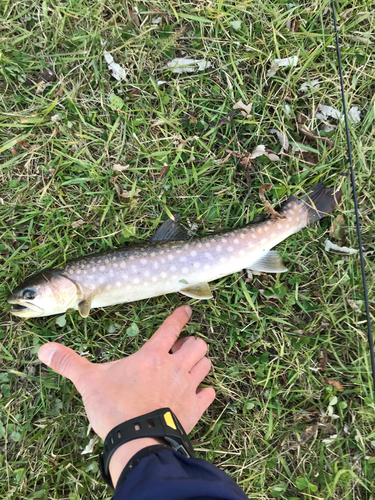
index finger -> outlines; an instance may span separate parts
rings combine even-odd
[[[169,352],[179,336],[183,328],[188,321],[192,313],[190,306],[181,306],[176,309],[162,324],[154,334],[147,342],[145,346],[151,347],[162,351]]]

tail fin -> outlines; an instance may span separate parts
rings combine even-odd
[[[319,220],[333,211],[341,199],[342,194],[340,190],[336,192],[331,188],[326,188],[322,183],[318,183],[311,193],[305,196],[300,201],[294,196],[290,197],[284,206],[281,213],[287,217],[294,218],[297,214],[297,212],[304,214],[302,226],[307,226]]]

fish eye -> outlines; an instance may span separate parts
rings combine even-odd
[[[33,300],[35,297],[35,291],[31,289],[26,289],[23,291],[22,298],[23,298],[27,300]]]

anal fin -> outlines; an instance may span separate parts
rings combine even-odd
[[[288,269],[284,265],[281,257],[278,251],[270,251],[265,253],[262,257],[252,264],[247,268],[253,271],[257,271],[269,273],[277,273],[286,272]]]
[[[213,296],[208,283],[207,282],[203,282],[198,284],[180,289],[180,293],[192,298],[204,300],[202,299],[211,299]]]

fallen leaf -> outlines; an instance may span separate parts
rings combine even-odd
[[[236,109],[234,109],[228,113],[223,117],[221,117],[215,126],[218,126],[230,124],[232,120],[239,110],[238,108]]]
[[[319,140],[317,139],[325,141],[328,143],[333,145],[334,144],[332,140],[330,138],[321,136],[311,131],[307,126],[303,124],[304,125],[299,125],[297,126],[297,130],[305,136],[312,139]]]
[[[354,311],[358,313],[362,313],[362,311],[360,307],[358,306],[363,304],[363,301],[359,300],[355,301],[352,299],[348,298],[346,299],[349,305]]]
[[[316,118],[318,119],[325,120],[325,121],[330,117],[331,117],[337,120],[340,120],[341,116],[341,111],[340,111],[335,108],[331,106],[319,104],[318,106],[318,110],[319,110],[316,114]]]
[[[62,84],[59,89],[55,92],[55,96],[62,96],[64,93],[64,87]]]
[[[287,152],[289,148],[289,141],[286,135],[282,133],[276,129],[270,129],[268,132],[271,134],[275,134],[277,137],[280,143],[282,148],[279,154],[281,154],[285,151]]]
[[[329,385],[333,386],[338,392],[343,392],[344,390],[344,389],[342,385],[339,381],[331,379],[324,380],[323,378],[322,382]]]
[[[241,110],[242,115],[246,117],[249,117],[251,114],[252,107],[252,103],[247,104],[247,105],[242,102],[242,100],[240,100],[233,106],[233,110],[237,110],[237,109]]]
[[[38,83],[35,92],[36,94],[40,94],[44,91],[48,84],[47,82],[43,81],[42,81]]]
[[[284,219],[287,217],[283,215],[274,210],[270,202],[266,199],[265,194],[267,192],[272,188],[272,184],[268,183],[265,183],[260,187],[259,192],[259,196],[262,202],[264,203],[265,207],[265,212],[269,214],[272,219]]]
[[[109,53],[108,52],[104,52],[103,54],[104,58],[113,77],[119,81],[128,79],[127,78],[127,74],[125,69],[117,63],[114,60],[113,56]]]
[[[38,82],[41,78],[44,82],[48,83],[52,83],[55,82],[57,78],[55,73],[51,70],[47,68],[45,68],[42,72],[38,78]]]
[[[230,26],[231,25],[233,29],[237,30],[241,28],[241,21],[237,20],[233,21],[229,21]]]
[[[294,18],[294,19],[291,18],[286,21],[286,28],[291,31],[294,32],[298,32],[301,22],[301,20],[297,19]]]
[[[128,169],[130,165],[128,164],[126,164],[119,162],[112,166],[112,170],[114,171],[121,172]]]
[[[291,449],[295,449],[306,443],[309,440],[315,435],[318,429],[318,425],[313,425],[309,427],[308,427],[300,437],[300,439],[299,439],[290,445],[289,450]]]
[[[321,371],[326,371],[328,359],[328,354],[327,350],[323,348],[322,351],[322,357],[319,362],[319,366]]]
[[[112,110],[121,110],[123,107],[125,103],[123,99],[120,97],[113,94],[113,95],[110,96],[109,100],[110,106]]]
[[[151,23],[154,24],[158,24],[162,21],[162,17],[157,17],[153,19],[152,19]]]
[[[29,149],[30,145],[24,140],[22,140],[17,142],[17,145],[21,146],[22,149]]]
[[[169,165],[166,163],[164,163],[164,164],[160,172],[160,173],[159,177],[161,178],[165,176],[167,173],[169,169]]]
[[[301,92],[307,92],[311,89],[313,89],[315,90],[320,88],[320,81],[316,79],[317,80],[314,80],[308,81],[302,84],[299,90]]]
[[[81,219],[77,221],[74,221],[71,225],[72,228],[77,228],[85,224],[87,222]]]
[[[349,121],[353,124],[356,124],[361,122],[360,112],[360,108],[357,106],[350,108],[348,114]]]
[[[81,455],[93,453],[95,444],[99,441],[99,436],[95,435],[94,438],[90,439],[89,443],[87,444],[85,448],[81,453]]]
[[[334,250],[342,253],[349,254],[356,254],[358,251],[358,249],[354,249],[344,246],[340,246],[331,242],[330,240],[326,239],[325,242],[325,249],[326,251],[330,251]]]
[[[341,241],[344,235],[345,220],[342,214],[338,214],[333,220],[330,227],[329,231],[329,235],[330,237]]]
[[[137,188],[135,189],[133,194],[132,195],[132,190],[128,191],[126,191],[120,186],[116,183],[117,179],[120,176],[116,176],[112,181],[112,182],[117,193],[120,197],[127,198],[133,198],[138,197],[141,191],[139,188]]]
[[[60,121],[62,120],[60,115],[58,114],[56,114],[51,117],[51,122],[56,123],[62,122]]]
[[[274,152],[272,150],[268,149],[263,145],[258,145],[253,151],[251,154],[251,159],[254,159],[258,157],[263,155],[267,157],[272,161],[280,161],[280,157]]]
[[[10,147],[10,151],[12,154],[16,154],[18,153],[17,149],[13,146],[14,147]]]
[[[157,81],[157,85],[160,86],[168,82],[163,80],[162,80],[158,80],[160,81]]]
[[[275,59],[271,62],[271,66],[267,73],[266,77],[271,77],[275,75],[280,68],[281,67],[287,67],[291,66],[294,67],[297,65],[298,61],[298,56],[294,56],[290,57],[281,59]]]
[[[138,28],[140,27],[141,23],[140,16],[139,18],[139,13],[138,9],[133,10],[131,7],[128,7],[129,18],[131,23],[132,23]]]
[[[186,58],[176,58],[166,64],[165,68],[173,69],[172,70],[173,73],[189,73],[199,71],[203,71],[208,68],[212,66],[212,63],[203,59],[203,60],[192,59]]]

